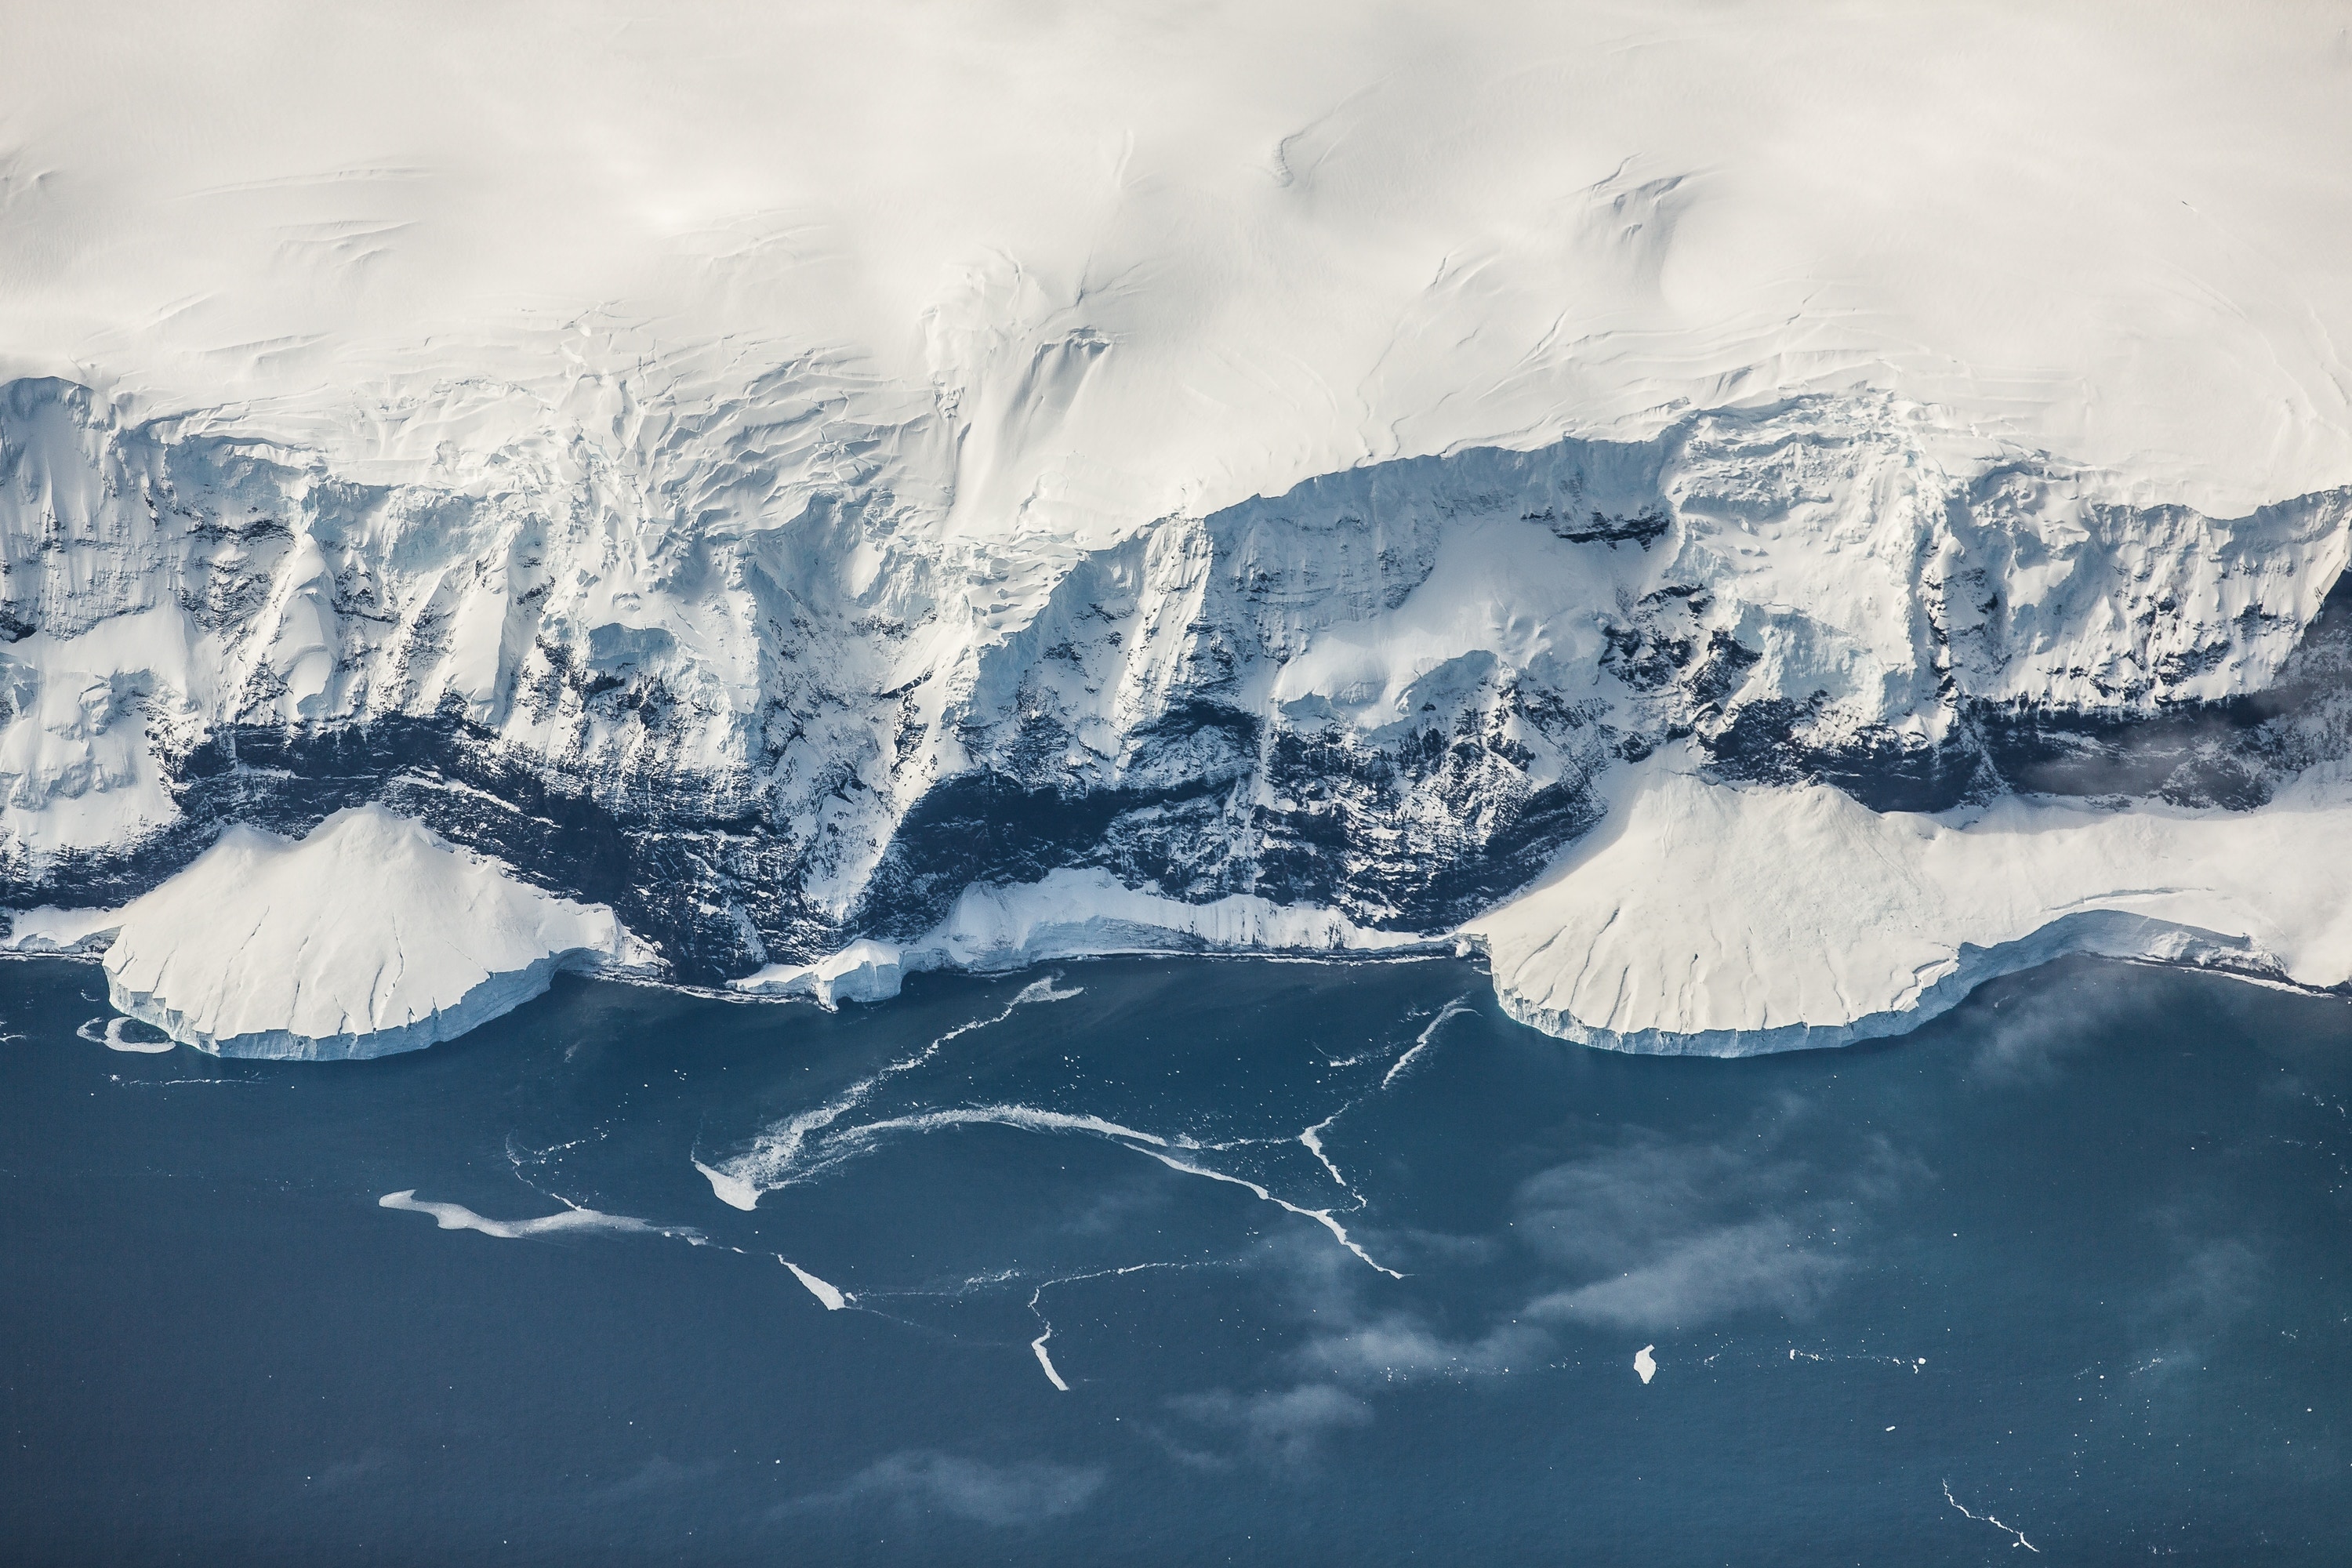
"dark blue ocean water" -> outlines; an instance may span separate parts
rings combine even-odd
[[[2074,963],[2000,984],[1901,1042],[1742,1062],[1632,1058],[1564,1045],[1504,1021],[1467,966],[1115,961],[997,981],[925,977],[898,1003],[830,1016],[577,982],[458,1043],[375,1064],[281,1066],[111,1051],[76,1034],[100,1008],[94,971],[57,963],[0,965],[0,1552],[10,1563],[1904,1563],[2352,1561],[2351,1007],[2192,975]]]

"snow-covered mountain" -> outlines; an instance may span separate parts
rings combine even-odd
[[[2243,893],[2150,914],[2149,890],[2249,844],[2325,863],[2334,840],[2228,826],[2304,811],[2333,824],[2352,727],[2352,169],[2335,125],[2352,51],[2322,12],[2282,8],[2258,28],[2086,12],[1877,17],[1812,7],[1105,20],[998,12],[706,16],[605,34],[570,13],[532,41],[547,68],[522,80],[484,74],[520,15],[379,34],[358,19],[225,55],[218,37],[156,26],[105,68],[127,102],[101,114],[96,65],[69,47],[104,19],[21,20],[0,124],[0,826],[8,906],[117,906],[166,883],[229,826],[296,834],[371,803],[564,900],[608,907],[677,981],[820,995],[881,994],[922,965],[1202,944],[1387,949],[1421,939],[1485,947],[1530,1022],[1603,1042],[1715,1050],[1871,1032],[1987,970],[1978,953],[2078,943],[2334,985],[2352,975],[2256,879]],[[1932,877],[1854,826],[1798,832],[1822,790],[1969,844],[2072,812],[2048,895],[2018,893],[2016,857],[1952,852]],[[1825,944],[1852,949],[1852,909],[1907,921],[1900,949],[1752,1009],[1723,1004]],[[1729,957],[1651,974],[1718,879],[1706,941]],[[2141,816],[2179,830],[2122,837],[2075,820]],[[274,118],[226,107],[266,86]]]

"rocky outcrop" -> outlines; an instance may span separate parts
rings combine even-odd
[[[1826,398],[1683,416],[1649,441],[1562,441],[1370,464],[1205,515],[1135,520],[1103,540],[950,526],[954,471],[936,410],[883,417],[819,370],[799,365],[692,408],[600,426],[566,416],[468,457],[463,484],[377,483],[226,416],[141,424],[84,386],[24,380],[0,389],[0,863],[7,904],[119,905],[161,884],[238,824],[287,836],[374,804],[503,862],[542,893],[607,907],[686,982],[798,971],[864,937],[902,948],[942,926],[969,890],[1083,875],[1145,899],[1206,907],[1238,897],[1400,936],[1442,932],[1504,901],[1605,818],[1613,777],[1672,749],[1724,781],[1832,784],[1871,809],[1939,809],[2021,789],[2246,808],[2347,749],[2346,610],[2326,597],[2345,564],[2352,490],[2323,491],[2227,519],[2119,501],[2098,477],[2014,454],[1960,464],[1886,400]]]

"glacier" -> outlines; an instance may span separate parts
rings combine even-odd
[[[2352,385],[2351,173],[2335,152],[2341,76],[2318,20],[2004,13],[1980,28],[1793,2],[1745,13],[1499,5],[1465,19],[1297,5],[1140,38],[1136,20],[1039,22],[1020,48],[983,16],[871,16],[667,17],[624,58],[563,30],[528,40],[548,68],[490,87],[453,61],[512,52],[515,17],[441,17],[455,51],[333,18],[302,49],[179,20],[130,28],[102,85],[75,44],[106,12],[26,20],[0,155],[0,898],[16,952],[107,952],[117,1005],[208,1047],[356,1056],[448,1037],[574,966],[831,1005],[892,996],[905,974],[1119,952],[1485,954],[1507,1007],[1537,1027],[1602,1046],[1724,1052],[1832,1043],[1907,1026],[2001,969],[2084,950],[2338,989],[2328,838],[2352,794]],[[331,957],[214,940],[257,868],[381,856],[421,891]],[[447,910],[431,983],[394,1004],[370,992],[380,963]],[[820,69],[818,43],[901,73],[887,106]],[[123,79],[158,84],[110,120],[87,106]],[[268,91],[284,114],[263,129],[224,110]]]
[[[219,1056],[309,1060],[357,1059],[417,1048],[452,1038],[545,991],[558,971],[627,975],[650,958],[604,908],[587,908],[517,882],[495,864],[453,847],[414,822],[371,805],[335,813],[298,843],[236,824],[188,868],[121,910],[87,916],[83,923],[110,936],[102,961],[112,1006],[184,1043]]]

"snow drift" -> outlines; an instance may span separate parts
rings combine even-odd
[[[1662,766],[1626,786],[1619,811],[1534,889],[1464,927],[1463,939],[1486,952],[1506,1009],[1539,1028],[1587,1043],[1642,1051],[1733,1055],[1844,1043],[1906,1030],[1951,1006],[1982,981],[2074,952],[2199,966],[2315,989],[2343,989],[2352,974],[2352,801],[2341,788],[2297,789],[2255,811],[2116,810],[2011,798],[1948,816],[1871,813],[1834,789],[1726,788]]]
[[[185,1043],[218,1055],[314,1059],[376,1057],[446,1041],[542,993],[559,970],[621,970],[632,961],[632,942],[610,912],[546,895],[379,807],[340,812],[299,843],[236,826],[184,872],[121,911],[104,962],[112,1005]]]

